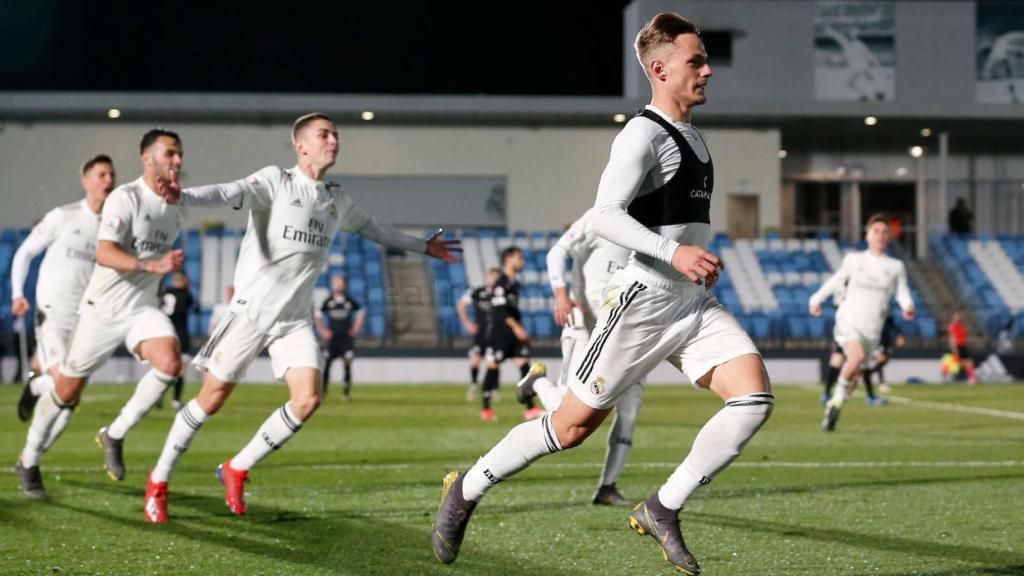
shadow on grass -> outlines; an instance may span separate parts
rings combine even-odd
[[[748,531],[776,533],[781,536],[802,538],[820,542],[836,543],[863,548],[871,552],[886,550],[898,553],[976,563],[988,566],[988,570],[1003,570],[1024,564],[1024,554],[1008,552],[974,546],[922,541],[890,535],[873,535],[848,530],[772,522],[703,512],[686,512],[683,518],[698,519],[718,526]],[[964,568],[948,573],[964,574]]]
[[[955,568],[947,570],[934,571],[930,572],[920,572],[916,571],[908,572],[891,572],[881,573],[876,576],[963,576],[967,574],[975,576],[1019,576],[1024,574],[1024,563],[1010,566],[999,567]]]
[[[171,492],[169,500],[171,519],[167,525],[152,525],[145,521],[141,510],[143,491],[133,487],[87,482],[68,482],[82,489],[116,493],[137,500],[139,507],[133,517],[59,500],[45,502],[49,505],[86,515],[108,523],[150,533],[162,537],[173,536],[272,560],[340,574],[431,574],[512,573],[530,576],[546,576],[555,573],[571,576],[586,576],[584,572],[522,558],[479,552],[470,534],[457,564],[447,567],[442,565],[434,558],[430,548],[430,527],[433,515],[422,517],[422,528],[382,521],[379,516],[330,513],[312,514],[260,505],[250,506],[249,515],[241,519],[228,512],[221,497]],[[415,515],[415,510],[404,514],[405,519]],[[420,516],[411,520],[420,524]]]
[[[787,495],[823,492],[853,488],[880,488],[906,486],[938,485],[952,483],[961,483],[1000,480],[1018,480],[1024,478],[1024,472],[1013,472],[1004,474],[966,475],[923,478],[892,478],[881,480],[868,480],[856,482],[846,482],[791,486],[765,487],[752,486],[740,488],[730,488],[718,490],[713,490],[700,494],[700,499],[732,499],[745,497]]]

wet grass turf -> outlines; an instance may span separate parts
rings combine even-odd
[[[458,562],[442,567],[430,553],[429,534],[445,471],[470,465],[520,420],[509,387],[497,409],[499,423],[480,422],[477,405],[465,403],[463,387],[356,386],[352,403],[341,403],[335,387],[318,414],[282,450],[255,467],[248,489],[249,516],[233,517],[226,508],[214,468],[237,451],[288,394],[282,386],[241,386],[222,412],[209,420],[181,463],[171,484],[169,525],[149,526],[140,512],[146,472],[154,464],[174,414],[168,409],[153,411],[126,440],[127,479],[119,484],[106,479],[92,436],[112,419],[132,390],[126,385],[91,385],[67,433],[43,459],[43,477],[51,497],[42,503],[23,500],[9,471],[0,485],[0,574],[520,574],[525,575],[672,574],[653,541],[627,529],[627,510],[590,506],[605,447],[604,428],[579,449],[546,458],[492,492],[476,511]],[[1008,575],[1024,573],[1024,420],[942,410],[910,403],[871,408],[855,397],[844,411],[836,434],[821,433],[818,389],[779,386],[777,412],[736,463],[693,498],[682,515],[686,540],[709,575],[750,574]],[[630,462],[618,485],[626,495],[641,498],[654,491],[686,454],[697,430],[722,404],[716,397],[681,386],[648,388]],[[977,387],[897,386],[893,394],[905,398],[1024,413],[1024,384]],[[14,417],[18,387],[0,386],[0,447],[11,465],[24,441],[25,426]]]

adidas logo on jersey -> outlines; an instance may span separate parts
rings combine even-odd
[[[300,208],[303,207],[303,206],[299,199],[297,198],[290,203],[291,206]]]

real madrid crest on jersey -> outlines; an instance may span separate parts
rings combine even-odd
[[[605,382],[603,377],[597,377],[591,382],[590,387],[591,391],[595,396],[599,396],[604,393],[605,387]]]

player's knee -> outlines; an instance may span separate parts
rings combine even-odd
[[[321,398],[319,393],[304,394],[291,399],[290,406],[296,417],[303,421],[309,418],[319,407],[321,403]]]
[[[158,371],[166,375],[176,376],[182,372],[183,364],[179,355],[169,355],[164,357],[156,358],[151,364],[151,366]]]
[[[71,378],[62,376],[55,381],[54,390],[55,395],[60,402],[66,405],[76,404],[80,397],[83,386],[84,388],[85,379],[79,378]]]

